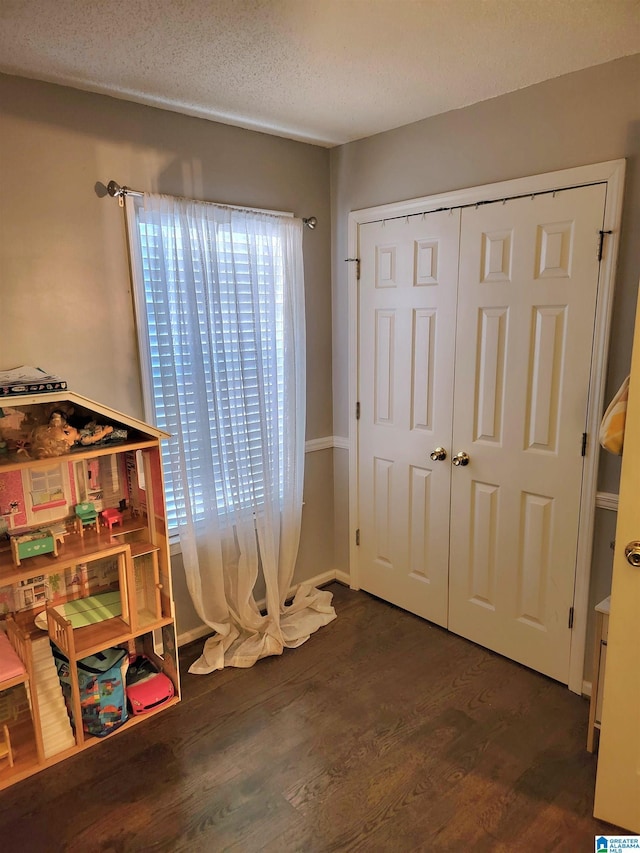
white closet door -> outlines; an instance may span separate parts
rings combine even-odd
[[[359,297],[359,396],[361,411],[358,448],[360,541],[360,584],[363,589],[443,626],[447,620],[450,477],[450,453],[460,210],[367,224],[360,226],[361,275]],[[448,452],[446,460],[432,461],[430,454],[440,446]]]
[[[597,255],[598,233],[603,221],[605,186],[597,185],[465,209],[462,215],[452,454],[466,452],[470,463],[452,469],[449,628],[462,636],[567,683],[570,645],[569,613],[573,598],[583,461],[581,446],[585,425],[599,265]]]

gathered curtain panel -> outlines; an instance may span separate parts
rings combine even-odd
[[[249,667],[260,658],[303,644],[312,633],[335,618],[330,593],[301,584],[291,604],[285,603],[292,583],[300,536],[304,469],[305,413],[305,325],[301,219],[158,195],[125,198],[147,419],[172,435],[163,448],[169,532],[179,537],[187,584],[198,617],[215,632],[205,642],[202,655],[189,670],[202,675],[227,666]],[[266,613],[261,612],[254,596],[260,573],[264,579]]]

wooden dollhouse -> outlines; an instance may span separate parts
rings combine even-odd
[[[0,732],[7,732],[11,761],[0,761],[0,789],[101,741],[83,731],[81,697],[78,687],[77,664],[86,657],[117,647],[148,656],[173,682],[176,696],[146,714],[129,718],[117,731],[142,723],[149,715],[160,713],[179,701],[179,681],[160,442],[167,434],[151,426],[68,391],[5,398],[0,401],[0,627]],[[71,425],[68,431],[77,438],[40,459],[33,435],[53,423]],[[61,653],[69,663],[71,689],[64,698],[52,652]]]

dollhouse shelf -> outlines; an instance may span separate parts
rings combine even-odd
[[[114,443],[109,447],[105,446],[95,446],[75,450],[71,453],[55,457],[55,461],[67,461],[74,462],[84,459],[92,459],[110,455],[116,452],[143,450],[156,445],[156,442],[137,440]],[[52,458],[38,459],[31,459],[23,454],[10,452],[5,454],[0,454],[0,470],[5,471],[39,467],[50,467],[52,463]]]
[[[58,626],[60,631],[54,635],[52,630],[49,631],[50,638],[68,658],[75,661],[94,654],[106,648],[126,643],[133,639],[138,633],[123,619],[119,617],[114,617],[92,625],[71,629],[69,623],[62,617],[58,617]],[[153,623],[148,626],[143,626],[145,631],[171,624],[172,620],[168,618],[156,618]]]
[[[106,528],[85,531],[83,537],[71,534],[65,537],[64,545],[59,546],[57,557],[50,553],[23,559],[20,566],[15,565],[10,548],[6,547],[0,551],[0,587],[17,583],[28,578],[60,572],[79,564],[118,553],[127,537],[148,536],[148,528],[138,519],[127,519],[110,534]],[[155,545],[142,539],[130,543],[132,556],[137,556],[159,548]]]
[[[6,398],[0,410],[0,529],[9,535],[0,536],[0,605],[7,620],[9,641],[26,669],[0,681],[0,691],[16,690],[22,718],[7,721],[18,758],[11,769],[0,764],[0,790],[86,748],[102,743],[105,739],[85,733],[83,696],[77,670],[82,659],[117,646],[126,648],[131,655],[146,654],[173,682],[176,696],[159,707],[123,722],[109,737],[140,724],[180,702],[174,614],[160,443],[166,436],[161,430],[70,392]],[[30,458],[28,453],[36,434],[33,427],[46,425],[55,410],[74,416],[79,428],[91,422],[124,430],[128,438],[75,447],[70,453],[43,459]],[[79,530],[74,527],[76,505],[94,503],[98,524]],[[47,529],[54,538],[54,551],[36,553],[29,547],[30,535]],[[67,658],[69,675],[63,696],[58,669],[52,655],[52,644]],[[119,522],[110,528],[99,523],[101,511],[117,510]],[[109,609],[103,611],[106,601],[97,597],[110,592]],[[26,719],[25,707],[31,707],[31,720]],[[89,619],[102,619],[86,625]]]
[[[155,588],[162,589],[157,576],[157,556],[159,546],[144,540],[129,543],[124,540],[129,536],[149,532],[135,519],[118,528],[118,535],[110,535],[104,530],[86,532],[83,537],[71,535],[57,556],[47,555],[32,557],[19,567],[7,564],[6,553],[0,566],[0,585],[6,585],[39,575],[59,574],[96,561],[113,558],[120,563],[119,587],[123,608],[123,617],[115,616],[96,623],[73,629],[66,640],[66,627],[71,624],[65,617],[55,612],[49,614],[49,632],[51,639],[67,656],[77,660],[95,653],[105,648],[130,641],[143,631],[157,630],[173,622],[172,616],[163,616],[159,596],[155,594]],[[149,567],[152,574],[147,580],[142,605],[135,601],[137,591],[136,560],[145,557],[152,557]],[[22,631],[33,638],[42,634],[34,624],[34,618],[42,607],[15,613],[16,622]],[[56,599],[58,605],[85,597],[86,592],[80,588],[71,594]],[[108,591],[113,587],[92,588],[93,596]]]
[[[86,736],[83,743],[75,746],[39,763],[32,743],[19,731],[16,744],[17,760],[12,768],[4,768],[0,774],[0,791],[32,775],[40,770],[50,767],[76,754],[80,751],[101,745],[105,739],[92,736]],[[175,696],[156,709],[152,709],[142,716],[130,717],[127,722],[110,734],[109,738],[115,737],[137,725],[146,723],[153,716],[163,713],[180,702],[180,698]],[[12,728],[12,742],[16,741]]]

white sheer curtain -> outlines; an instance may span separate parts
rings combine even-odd
[[[301,528],[305,425],[305,326],[301,220],[163,196],[145,195],[141,198],[127,196],[127,214],[147,416],[172,435],[163,455],[170,526],[179,536],[188,586],[197,614],[214,632],[190,672],[207,673],[228,665],[248,667],[260,658],[300,645],[317,629],[335,618],[330,593],[301,584],[291,604],[284,603],[292,582]],[[266,614],[261,614],[253,594],[262,568],[266,593]]]

